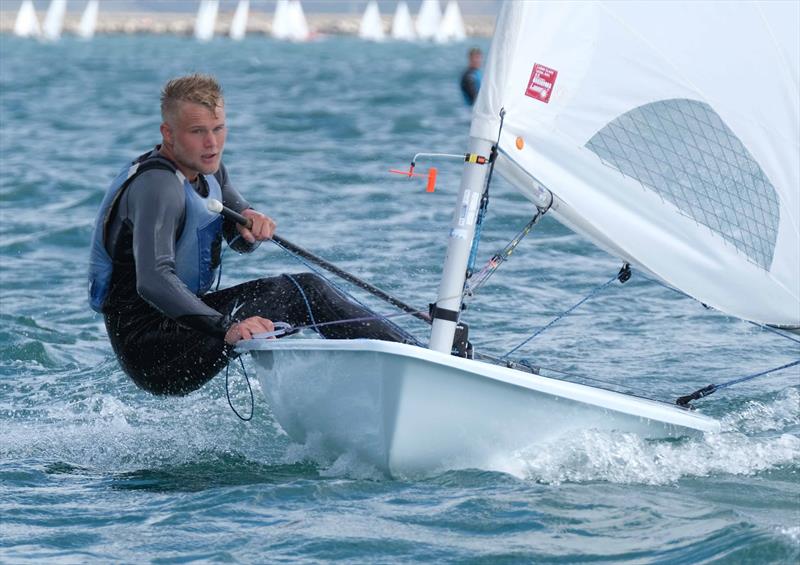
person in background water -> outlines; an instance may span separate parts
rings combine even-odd
[[[122,367],[139,387],[155,394],[184,395],[202,386],[223,368],[235,354],[233,348],[237,342],[274,329],[273,320],[285,321],[295,326],[376,316],[371,311],[351,301],[316,274],[305,273],[260,279],[210,293],[220,262],[222,238],[237,252],[252,252],[261,241],[272,238],[276,225],[272,219],[253,209],[233,186],[222,158],[227,133],[224,102],[221,87],[212,76],[195,74],[170,80],[161,92],[162,143],[125,166],[108,189],[95,221],[89,274],[91,307],[103,314],[109,339]],[[330,325],[318,331],[329,338],[369,338],[403,342],[406,334],[388,321],[375,320]],[[207,203],[214,198],[253,221],[250,230],[207,209]]]
[[[466,103],[471,106],[475,103],[480,88],[482,75],[481,70],[483,55],[481,50],[475,47],[470,49],[468,55],[469,64],[462,75],[460,83],[461,90]]]

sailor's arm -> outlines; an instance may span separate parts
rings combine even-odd
[[[276,226],[275,222],[270,218],[252,209],[250,205],[232,185],[226,167],[222,163],[215,176],[222,190],[223,204],[227,207],[239,213],[252,220],[253,226],[248,229],[231,220],[226,219],[223,225],[223,232],[227,241],[235,251],[247,253],[257,248],[260,241],[271,238]],[[241,238],[235,239],[240,234]]]

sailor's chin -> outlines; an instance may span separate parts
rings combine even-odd
[[[218,158],[211,160],[202,159],[202,165],[198,170],[203,174],[208,175],[216,173],[219,169],[220,161]]]

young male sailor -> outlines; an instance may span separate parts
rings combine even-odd
[[[274,329],[272,320],[280,320],[296,326],[374,316],[372,312],[352,302],[311,272],[260,279],[215,292],[209,292],[219,263],[222,236],[234,250],[248,253],[274,234],[275,221],[253,209],[232,185],[221,159],[226,138],[225,110],[221,87],[213,77],[195,74],[170,80],[161,92],[162,143],[124,167],[107,191],[96,220],[90,262],[90,301],[92,308],[103,313],[109,338],[122,367],[138,386],[154,394],[185,394],[199,388],[227,364],[236,342]],[[329,325],[319,331],[326,337],[341,338],[363,337],[403,342],[402,330],[383,320]],[[252,220],[250,230],[207,209],[212,198]]]

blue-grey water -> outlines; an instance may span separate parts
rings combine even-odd
[[[403,168],[417,151],[464,151],[470,117],[456,85],[468,46],[370,44],[339,37],[297,46],[254,37],[236,45],[221,38],[204,45],[178,37],[100,37],[88,43],[68,38],[49,44],[0,37],[0,459],[0,563],[199,562],[385,563],[406,562],[510,563],[553,562],[797,563],[800,551],[800,374],[787,370],[726,389],[696,403],[706,413],[722,419],[724,432],[699,438],[650,443],[633,436],[588,431],[554,444],[510,453],[492,469],[454,470],[433,476],[390,478],[350,456],[328,461],[308,446],[292,444],[278,427],[255,381],[255,415],[250,423],[239,422],[227,405],[223,377],[185,398],[157,398],[138,390],[116,364],[101,321],[86,305],[87,248],[94,214],[106,185],[125,162],[159,142],[158,91],[167,78],[190,71],[214,72],[226,88],[229,134],[225,160],[237,186],[255,206],[277,219],[280,233],[416,305],[433,301],[459,180],[459,164],[440,161],[437,192],[427,195],[422,182],[389,175],[388,168]],[[709,310],[636,275],[629,283],[608,288],[518,352],[542,367],[604,379],[610,386],[668,400],[706,386],[798,359],[798,345],[761,329]],[[614,274],[621,263],[547,218],[475,298],[466,316],[477,349],[500,355]],[[534,209],[499,178],[495,180],[480,254],[482,262],[525,224]],[[304,268],[272,245],[265,245],[249,258],[226,254],[223,285]],[[246,413],[250,397],[238,371],[230,387],[234,404]],[[426,327],[401,321],[421,338]],[[364,298],[383,313],[391,308]]]

